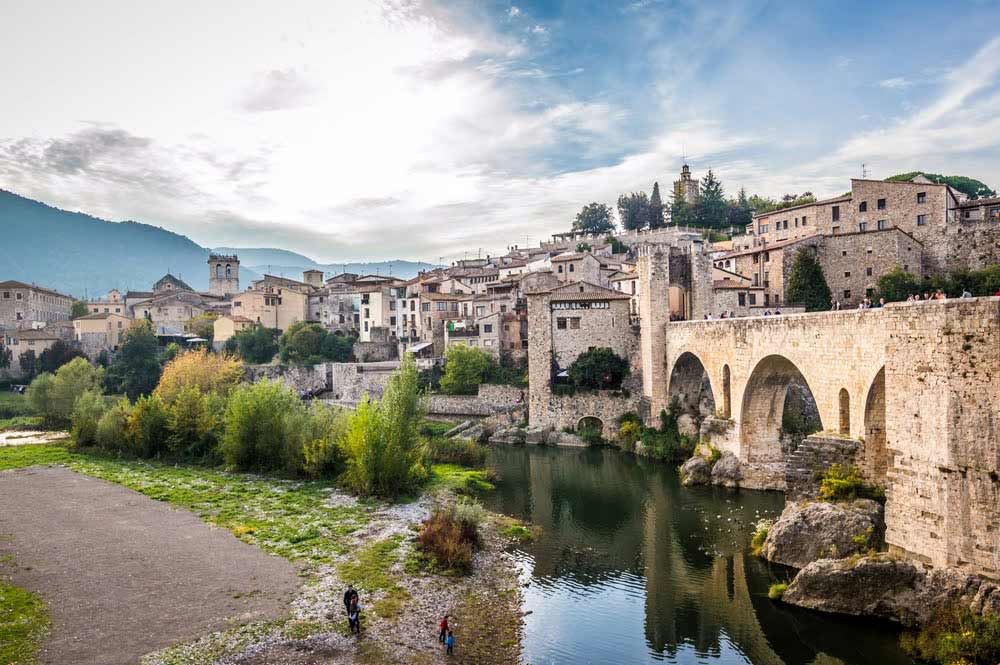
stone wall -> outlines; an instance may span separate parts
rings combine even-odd
[[[847,465],[855,465],[859,444],[856,440],[817,435],[813,435],[804,438],[795,450],[788,455],[785,471],[786,495],[789,500],[818,497],[819,480],[816,476],[834,464]]]
[[[298,366],[275,365],[267,364],[265,365],[247,365],[246,370],[246,381],[253,383],[266,379],[279,381],[296,392],[302,393],[306,392],[317,393],[325,390],[327,386],[325,364]]]
[[[354,404],[360,401],[366,393],[373,399],[380,398],[392,374],[399,366],[399,362],[384,362],[382,363],[328,363],[324,366],[327,378],[327,385],[331,393],[330,397],[333,401],[349,404]]]
[[[979,270],[991,265],[1000,264],[1000,222],[994,220],[964,221],[948,224],[942,238],[937,241],[942,247],[942,269],[947,271],[964,270]]]
[[[599,418],[603,425],[602,433],[605,438],[611,439],[617,436],[618,418],[628,412],[638,412],[640,398],[609,391],[594,391],[592,392],[579,392],[570,396],[552,395],[545,405],[541,413],[531,412],[531,426],[553,427],[556,431],[565,428],[576,429],[583,418]]]

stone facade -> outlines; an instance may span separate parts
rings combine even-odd
[[[235,255],[224,255],[210,254],[207,261],[209,270],[209,293],[218,296],[227,297],[239,293],[239,258]]]
[[[59,321],[69,320],[73,301],[71,297],[46,288],[11,280],[0,282],[0,330],[13,330],[35,328]]]

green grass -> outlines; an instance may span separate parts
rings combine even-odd
[[[0,418],[10,418],[16,416],[32,415],[34,413],[28,403],[25,394],[4,391],[0,393]]]
[[[36,595],[0,580],[0,663],[7,665],[27,665],[34,662],[41,642],[48,630],[49,622],[48,614],[42,600]]]
[[[442,436],[451,429],[455,427],[458,423],[450,421],[444,421],[432,420],[425,418],[420,422],[419,427],[421,435],[428,437],[435,437]]]
[[[473,494],[477,492],[488,491],[495,489],[491,481],[491,474],[488,470],[478,469],[470,469],[453,464],[434,464],[431,469],[431,478],[428,486],[428,490],[449,490],[459,494]]]
[[[409,593],[397,583],[398,575],[391,572],[399,558],[399,549],[403,538],[397,535],[387,539],[371,543],[356,553],[351,560],[341,563],[338,568],[338,575],[345,584],[353,584],[362,593],[384,593],[384,596],[369,607],[380,617],[396,617],[410,598]]]
[[[0,418],[0,431],[44,430],[49,429],[41,416],[22,415],[9,418]]]
[[[325,504],[334,486],[326,482],[303,482],[229,473],[212,469],[119,458],[102,455],[71,451],[62,446],[29,445],[0,448],[0,470],[43,464],[61,463],[76,471],[125,486],[148,496],[192,511],[206,521],[230,530],[242,540],[290,560],[317,564],[331,562],[335,556],[348,550],[348,536],[368,522],[364,506],[331,507]]]
[[[780,600],[788,587],[788,583],[775,583],[770,586],[768,591],[768,595],[769,599],[774,600]]]

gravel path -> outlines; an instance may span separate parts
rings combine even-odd
[[[301,584],[294,565],[240,541],[227,531],[204,523],[197,515],[170,507],[126,488],[57,467],[0,471],[0,562],[12,557],[15,565],[0,568],[15,585],[41,594],[52,617],[52,631],[42,650],[38,662],[110,665],[135,662],[144,654],[236,624],[284,615]]]

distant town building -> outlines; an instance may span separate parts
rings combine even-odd
[[[682,197],[684,201],[690,205],[694,205],[698,200],[700,189],[699,182],[696,178],[692,178],[689,166],[685,163],[682,167],[679,180],[674,181],[674,192],[678,195]]]
[[[50,289],[14,280],[0,281],[0,330],[14,330],[40,328],[57,321],[69,320],[72,310],[73,298]]]
[[[237,255],[230,255],[210,254],[208,259],[209,275],[209,293],[216,296],[227,297],[239,293],[239,259]]]

